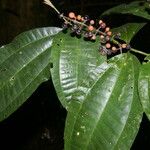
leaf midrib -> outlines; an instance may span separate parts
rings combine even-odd
[[[29,84],[28,83],[26,87],[25,85],[25,88],[18,94],[20,95],[17,95],[14,99],[18,98],[18,96],[20,96],[27,87],[28,89],[28,87],[37,77],[38,79],[38,76],[42,73],[43,69],[44,71],[46,67],[47,69],[48,65],[46,65],[37,75],[34,79],[33,77],[33,81],[32,79],[30,83],[29,81]],[[5,107],[6,110],[10,105],[13,105],[11,104],[15,101],[11,101],[10,104]],[[0,111],[3,112],[4,112],[4,110]]]
[[[44,36],[41,38],[32,42],[30,42],[19,48],[15,51],[12,53],[11,52],[11,56],[10,54],[4,61],[2,61],[0,65],[3,65],[1,64],[5,63],[5,61],[6,61],[11,57],[14,55],[22,49],[30,45],[31,44],[33,44],[43,39],[46,39],[48,37],[52,37],[54,35],[47,35],[49,36]],[[10,47],[11,47],[12,43],[9,45],[7,46]],[[50,38],[50,40],[51,40],[51,39]]]
[[[120,137],[121,137],[126,126],[129,119],[130,113],[131,113],[131,109],[133,104],[134,99],[133,98],[134,96],[132,94],[132,101],[130,105],[130,110],[126,119],[126,123],[124,125],[122,129],[122,131],[119,136],[113,149],[115,149],[116,146],[119,141]],[[135,71],[133,65],[133,61],[132,64],[132,69],[134,75],[135,73]],[[132,90],[133,90],[134,93],[134,89],[135,87],[134,85]],[[134,80],[134,82],[135,82],[135,81]]]
[[[41,70],[34,79],[33,77],[32,79],[25,87],[24,89],[23,87],[19,94],[17,92],[17,96],[13,98],[16,99],[24,90],[25,89],[33,82],[31,81],[34,81],[43,70],[47,67],[49,63],[45,66],[45,67],[41,69]],[[26,65],[28,65],[34,60],[38,58],[39,57],[41,56],[39,55],[36,57],[31,61]],[[11,103],[14,101],[10,101],[12,102],[7,106],[4,108],[10,107],[8,106],[12,104]],[[41,54],[45,52],[46,52],[46,49],[45,51],[41,53]],[[3,108],[2,111],[0,112],[3,112]],[[47,51],[48,50],[49,49],[48,47]],[[7,83],[8,83],[8,82],[7,81]],[[6,85],[6,84],[5,83],[5,85]],[[1,89],[0,88],[0,90],[1,90]]]
[[[87,94],[86,93],[85,100],[88,95],[88,93],[91,91],[92,88],[95,86],[95,84],[99,81],[100,78],[110,69],[111,66],[108,66],[109,68],[107,70],[105,70],[105,72],[102,75],[97,78],[97,79],[92,86],[88,91]],[[80,111],[80,112],[85,101],[81,105],[79,109],[78,112],[75,113],[79,114]],[[76,122],[75,121],[72,130],[73,131]],[[92,137],[94,132],[94,129],[90,137]],[[88,143],[90,143],[91,140],[91,138],[89,138],[89,140]],[[73,132],[71,132],[72,134],[71,134],[71,137],[73,136]],[[109,100],[107,102],[105,106],[106,107],[106,105],[108,104]],[[117,78],[118,78],[120,73],[122,72],[120,71],[120,73],[119,73]],[[77,119],[78,115],[76,116],[76,118],[73,119]],[[87,148],[89,144],[87,144]],[[116,82],[117,82],[117,79],[116,79]],[[114,89],[115,86],[113,88]],[[102,112],[101,115],[102,115]],[[122,69],[121,69],[122,70]],[[116,85],[116,84],[115,85]],[[101,116],[100,116],[101,117]],[[99,119],[98,119],[99,120]]]
[[[27,64],[26,62],[26,65],[21,67],[21,68],[17,70],[17,71],[14,75],[7,79],[6,83],[5,81],[4,83],[0,88],[0,92],[4,86],[8,83],[11,78],[16,76],[19,72],[23,70],[23,68],[24,68],[30,64],[31,62],[32,64],[32,61],[39,57],[39,56],[45,52],[49,49],[50,49],[51,46],[50,47],[46,49],[43,51],[40,52],[42,53],[38,53],[38,55],[30,60]],[[52,39],[51,41],[51,45],[52,45]]]
[[[110,66],[108,66],[107,70],[104,70],[106,71],[102,74],[100,74],[102,75],[98,77],[96,81],[95,81],[91,87],[90,89],[89,87],[89,91],[88,89],[86,96],[85,94],[85,99],[86,99],[91,90],[99,80],[105,73],[106,75],[106,73],[110,68]],[[75,121],[72,127],[71,133],[72,133],[70,137],[74,136],[73,135],[73,130],[75,126],[75,122],[76,123]],[[81,111],[84,101],[82,104],[81,102],[80,109],[79,107],[78,112],[75,113],[78,114],[79,114],[80,110]],[[77,114],[74,118],[76,120],[78,116]]]
[[[104,113],[105,109],[109,102],[109,98],[110,100],[112,93],[113,95],[113,90],[115,89],[117,81],[120,76],[120,75],[123,70],[121,68],[121,71],[119,72],[115,82],[113,83],[115,83],[113,87],[110,95],[103,109],[103,111],[101,111],[101,113],[99,117],[98,118],[97,122],[96,122],[94,127],[93,128],[92,134],[89,135],[91,136],[87,139],[89,139],[87,143],[87,147],[84,149],[88,149],[87,148],[90,143],[93,136],[95,130],[98,124],[99,120],[100,120],[103,113]]]

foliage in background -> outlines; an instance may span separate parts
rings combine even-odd
[[[139,51],[133,48],[132,51],[114,56],[109,59],[99,53],[98,48],[100,45],[99,41],[93,42],[84,40],[83,38],[71,37],[69,33],[64,34],[60,28],[51,27],[36,29],[23,33],[17,37],[9,44],[0,48],[0,120],[2,121],[20,107],[42,82],[46,81],[51,77],[55,87],[58,96],[61,103],[68,112],[66,122],[64,137],[66,150],[79,149],[87,150],[88,149],[102,149],[106,150],[115,149],[130,149],[138,132],[143,113],[145,112],[150,120],[150,85],[150,55],[142,51]],[[147,2],[134,2],[127,5],[124,4],[111,9],[103,13],[102,15],[109,15],[113,13],[119,13],[132,15],[145,18],[147,23],[150,21],[150,4]],[[146,24],[144,23],[138,23],[128,23],[111,31],[121,33],[121,39],[129,44],[138,31]],[[134,54],[139,53],[146,56],[141,64],[139,60]]]

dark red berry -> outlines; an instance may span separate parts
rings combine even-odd
[[[87,32],[85,32],[84,35],[85,38],[88,38],[89,37],[89,33]]]
[[[77,35],[81,35],[81,30],[79,29],[77,29],[76,32]]]
[[[63,23],[62,26],[63,30],[67,29],[68,28],[68,24],[67,23]]]
[[[77,30],[79,28],[77,24],[74,24],[73,27],[74,30]]]
[[[88,21],[89,20],[89,16],[87,15],[85,15],[84,18],[84,20]]]
[[[106,48],[106,47],[101,45],[100,48],[100,53],[103,55],[111,55],[112,54],[111,50]]]
[[[106,41],[109,41],[110,39],[109,35],[108,37],[107,35],[105,38]]]
[[[103,30],[106,26],[106,24],[104,23],[103,24],[102,22],[101,27]]]
[[[126,48],[128,51],[131,47],[129,44],[127,44]]]
[[[113,37],[116,39],[120,39],[121,35],[122,34],[118,33]]]
[[[89,32],[88,35],[89,38],[93,36],[93,33],[91,32]]]

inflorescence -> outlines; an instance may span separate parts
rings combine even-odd
[[[115,53],[119,51],[120,52],[122,53],[122,50],[129,50],[130,48],[130,46],[125,42],[120,39],[120,35],[119,33],[115,34],[112,34],[111,28],[106,25],[106,24],[103,20],[99,20],[97,24],[94,20],[90,19],[88,15],[83,16],[79,15],[75,15],[75,13],[73,12],[69,12],[68,16],[66,16],[62,13],[60,13],[52,3],[48,0],[44,0],[44,3],[52,7],[58,14],[61,19],[63,19],[64,22],[62,26],[63,29],[66,30],[69,28],[71,31],[71,33],[73,33],[77,35],[78,36],[82,36],[87,39],[90,40],[94,41],[98,36],[100,39],[100,45],[99,50],[101,54],[106,55],[110,55]]]

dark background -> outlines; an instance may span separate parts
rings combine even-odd
[[[5,120],[0,123],[0,150],[6,150],[10,149],[17,150],[63,150],[63,136],[66,113],[59,102],[54,89],[52,82],[49,81],[39,86],[39,87],[32,95],[18,110]],[[56,14],[53,10],[44,5],[41,0],[0,0],[0,46],[8,43],[12,41],[12,39],[20,33],[24,31],[39,27],[52,26],[57,26],[61,27],[61,23]],[[131,0],[65,0],[53,0],[53,2],[58,9],[66,14],[70,11],[74,11],[78,14],[86,15],[87,14],[94,18],[98,18],[101,13],[107,9],[122,3],[125,2],[131,2]],[[142,149],[146,150],[146,145],[150,146],[150,124],[145,115],[144,115],[139,132],[134,143],[132,147],[133,150],[137,150]],[[146,49],[150,48],[149,40],[147,40],[149,37],[150,29],[148,24],[137,36],[137,38],[133,39],[132,44],[139,48]],[[107,22],[113,26],[117,24],[122,24],[128,20],[132,21],[132,17],[127,16],[120,19],[116,17],[112,19],[106,18]],[[141,19],[135,18],[139,21],[145,21]],[[134,44],[135,43],[141,43],[139,44]],[[143,60],[142,56],[140,59]]]

